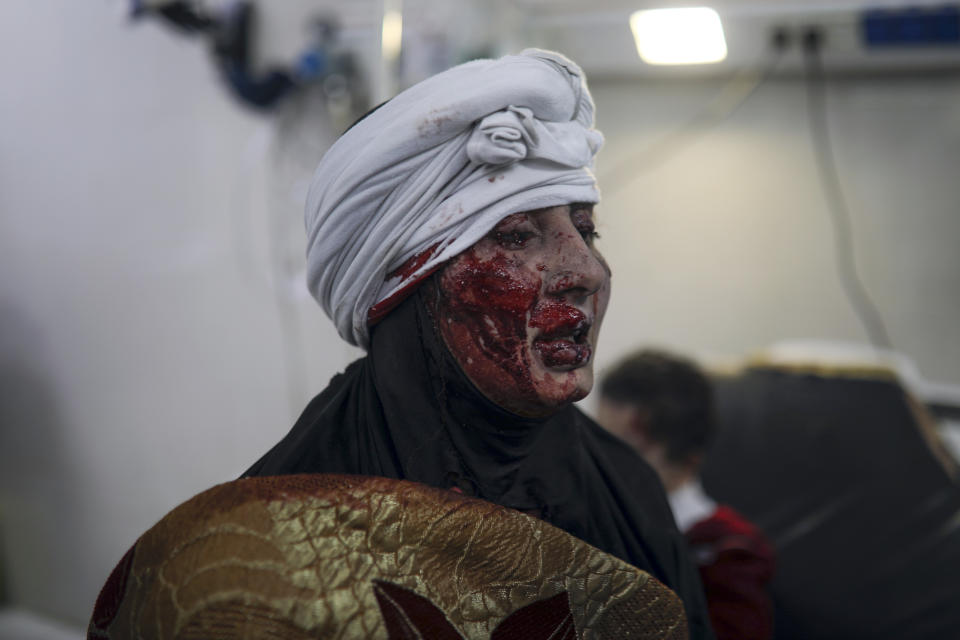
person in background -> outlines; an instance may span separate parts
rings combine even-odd
[[[711,622],[718,639],[765,640],[772,636],[773,625],[772,603],[767,589],[774,570],[774,549],[758,528],[729,506],[719,505],[704,492],[699,477],[699,469],[714,431],[713,394],[709,380],[692,361],[664,351],[644,350],[626,357],[601,380],[598,420],[602,426],[634,448],[655,469],[664,485],[676,522],[686,539],[693,559],[698,566],[706,594]]]

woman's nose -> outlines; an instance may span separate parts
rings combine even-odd
[[[559,231],[554,234],[556,240],[555,245],[549,249],[552,258],[548,261],[548,270],[547,293],[554,295],[572,295],[585,298],[597,292],[609,276],[608,270],[596,252],[572,225],[570,231]]]

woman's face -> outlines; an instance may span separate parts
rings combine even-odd
[[[490,233],[444,267],[438,276],[437,321],[444,341],[470,380],[492,401],[511,412],[528,417],[543,417],[587,395],[593,386],[593,353],[610,292],[610,270],[593,244],[595,233],[592,204],[573,204],[514,214],[502,220]]]

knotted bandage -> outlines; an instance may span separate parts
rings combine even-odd
[[[405,90],[353,126],[326,152],[313,176],[305,211],[308,287],[347,342],[367,348],[370,322],[380,318],[437,268],[481,239],[503,218],[513,213],[579,202],[596,203],[600,198],[592,170],[593,158],[602,143],[602,135],[593,128],[594,106],[581,71],[575,64],[557,53],[530,49],[518,55],[466,63],[450,69]]]

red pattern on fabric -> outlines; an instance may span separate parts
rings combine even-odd
[[[381,580],[373,580],[374,592],[387,629],[388,640],[463,640],[463,636],[451,624],[444,613],[428,599],[406,588]],[[577,640],[578,636],[569,604],[568,592],[562,592],[552,597],[531,603],[510,614],[491,633],[490,640]]]
[[[95,604],[94,610],[91,619],[91,627],[89,637],[96,637],[99,630],[104,629],[111,623],[116,616],[124,597],[130,572],[132,568],[136,547],[135,543],[125,554],[114,568],[100,592]]]
[[[491,635],[491,640],[576,640],[577,634],[572,614],[569,607],[568,592],[562,592],[552,597],[532,603],[512,613],[497,626]]]
[[[422,640],[426,639],[447,640],[462,640],[462,637],[456,630],[442,611],[428,599],[400,586],[382,580],[374,580],[374,592],[387,629],[388,640]]]
[[[769,640],[773,633],[773,611],[768,585],[772,578],[774,569],[774,552],[772,546],[761,531],[730,507],[721,504],[712,516],[695,524],[686,532],[685,537],[699,564],[700,573],[707,599],[710,618],[717,640]]]

